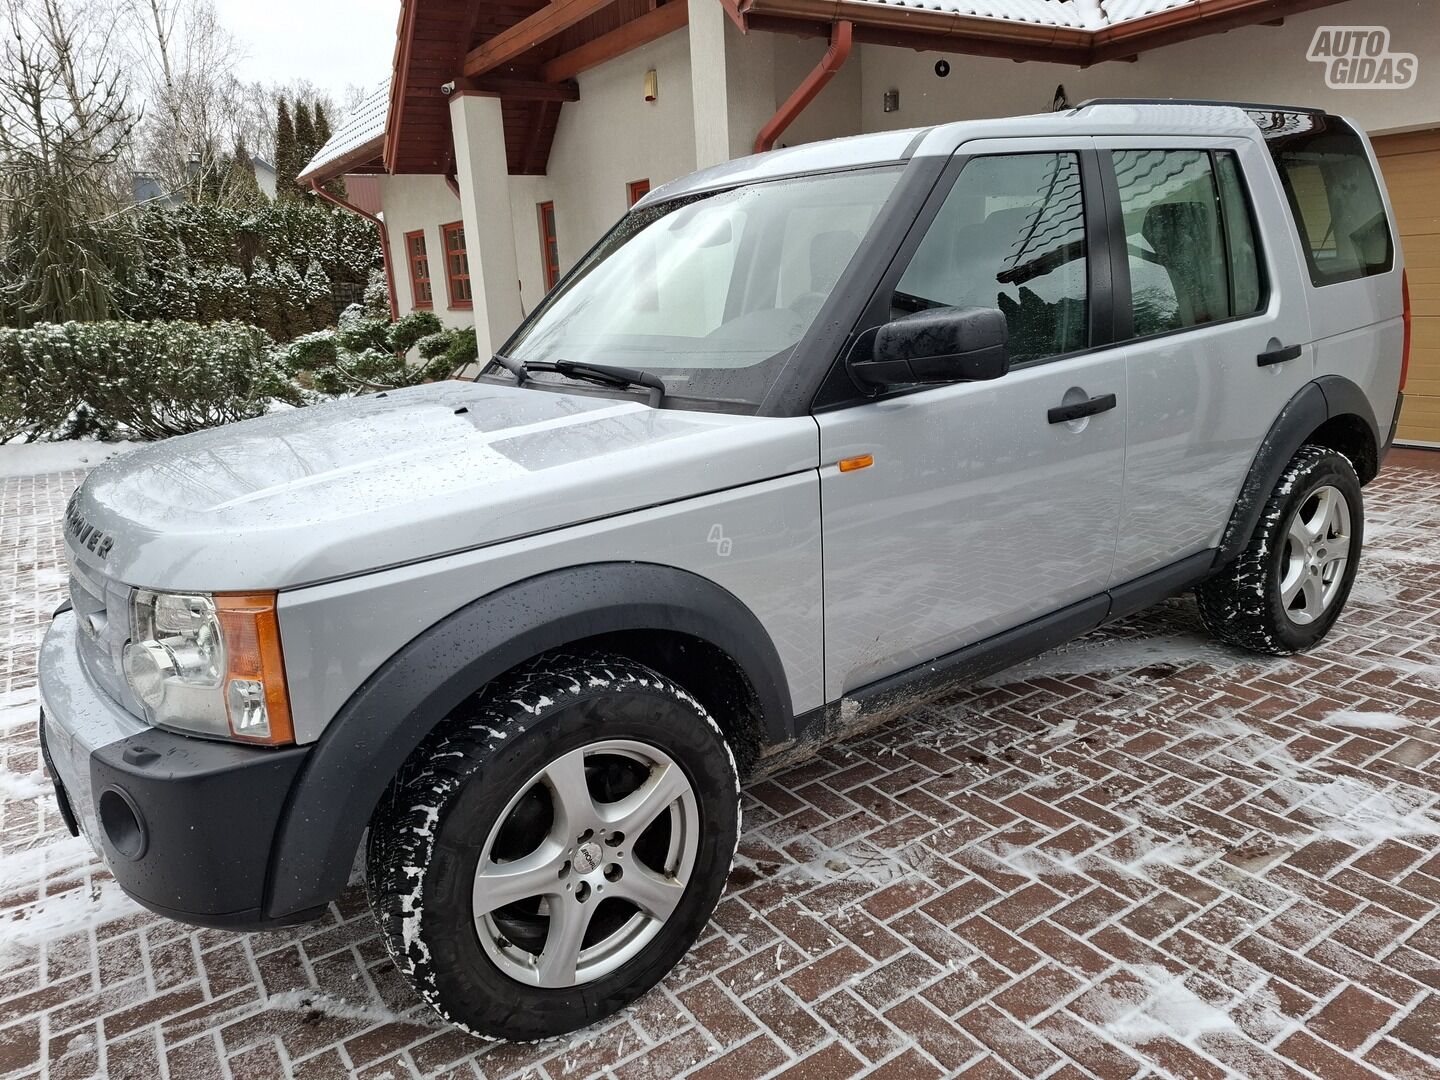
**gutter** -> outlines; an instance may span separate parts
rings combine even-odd
[[[771,150],[779,137],[833,78],[850,56],[853,45],[853,24],[846,19],[832,23],[829,47],[817,65],[802,81],[756,136],[754,152],[758,154]]]
[[[387,227],[383,219],[325,191],[317,179],[310,179],[311,190],[322,199],[342,209],[346,210],[374,223],[377,227],[382,249],[382,260],[386,275],[390,314],[392,322],[398,321],[398,303]]]
[[[1110,25],[1081,27],[1022,22],[862,0],[721,0],[728,12],[744,31],[761,30],[804,36],[823,36],[840,20],[852,22],[854,41],[906,48],[1088,66],[1105,61],[1126,59],[1142,51],[1255,24],[1265,20],[1334,5],[1344,0],[1207,0]]]

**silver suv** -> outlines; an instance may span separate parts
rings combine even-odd
[[[657,982],[687,952],[719,899],[738,839],[740,777],[1187,589],[1219,639],[1271,654],[1306,649],[1325,636],[1343,608],[1361,555],[1363,494],[1393,437],[1409,327],[1395,226],[1367,141],[1344,119],[1294,107],[1106,101],[1055,114],[868,135],[735,161],[659,188],[630,212],[560,283],[476,378],[339,401],[163,442],[94,470],[66,513],[71,601],[56,616],[40,657],[43,744],[68,822],[91,839],[125,889],[149,909],[202,925],[259,929],[310,919],[341,893],[362,844],[370,901],[395,961],[443,1016],[479,1034],[527,1039],[565,1032],[613,1013]]]

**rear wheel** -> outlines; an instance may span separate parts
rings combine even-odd
[[[1196,589],[1200,612],[1210,632],[1222,640],[1260,652],[1283,655],[1311,648],[1329,632],[1344,606],[1357,571],[1363,536],[1363,497],[1358,479],[1349,458],[1329,448],[1305,445],[1292,458],[1265,507],[1250,543],[1234,563]]]
[[[657,983],[692,945],[716,905],[733,857],[738,831],[738,777],[728,745],[702,705],[659,673],[624,659],[547,660],[488,689],[422,746],[372,821],[367,863],[369,894],[394,961],[442,1016],[481,1035],[527,1040],[570,1032],[615,1012]]]

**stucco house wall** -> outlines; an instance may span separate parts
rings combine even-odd
[[[1353,118],[1373,134],[1440,125],[1440,4],[1411,0],[1354,0],[1286,18],[1284,26],[1252,26],[1142,53],[1135,63],[1109,62],[1086,69],[1047,63],[1018,63],[1005,59],[926,53],[873,45],[859,46],[862,131],[874,131],[930,125],[966,119],[1048,111],[1056,85],[1063,84],[1071,103],[1102,96],[1154,96],[1215,98],[1316,106]],[[1391,32],[1391,49],[1417,54],[1420,80],[1407,92],[1326,88],[1323,65],[1305,59],[1317,26],[1386,26]],[[900,110],[883,113],[883,94],[891,88],[900,91]],[[935,62],[944,57],[953,69],[945,79],[934,74]]]
[[[460,202],[443,177],[436,175],[401,175],[377,177],[383,218],[386,225],[395,280],[397,310],[402,316],[415,310],[410,268],[404,245],[405,233],[423,229],[430,266],[433,298],[433,311],[445,326],[464,327],[474,324],[470,308],[455,308],[450,305],[445,278],[441,226],[462,219]]]
[[[528,313],[544,295],[545,287],[541,256],[538,204],[554,202],[561,271],[567,270],[619,219],[628,207],[627,189],[630,182],[647,178],[654,187],[695,170],[690,56],[687,35],[683,29],[578,76],[580,100],[563,106],[545,177],[511,176],[510,193],[523,305]],[[652,68],[657,72],[658,96],[655,102],[644,101],[644,74]]]

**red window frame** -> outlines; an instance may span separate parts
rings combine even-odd
[[[423,229],[404,233],[404,244],[412,291],[412,307],[418,309],[431,309],[433,305],[433,289]]]
[[[629,182],[627,188],[628,206],[632,207],[651,191],[650,179],[646,178]]]
[[[555,210],[553,201],[537,203],[537,214],[539,223],[541,256],[546,290],[548,291],[554,287],[560,275],[558,245],[555,222]]]
[[[463,221],[455,221],[441,226],[442,243],[450,309],[468,309],[473,307],[473,302]]]

